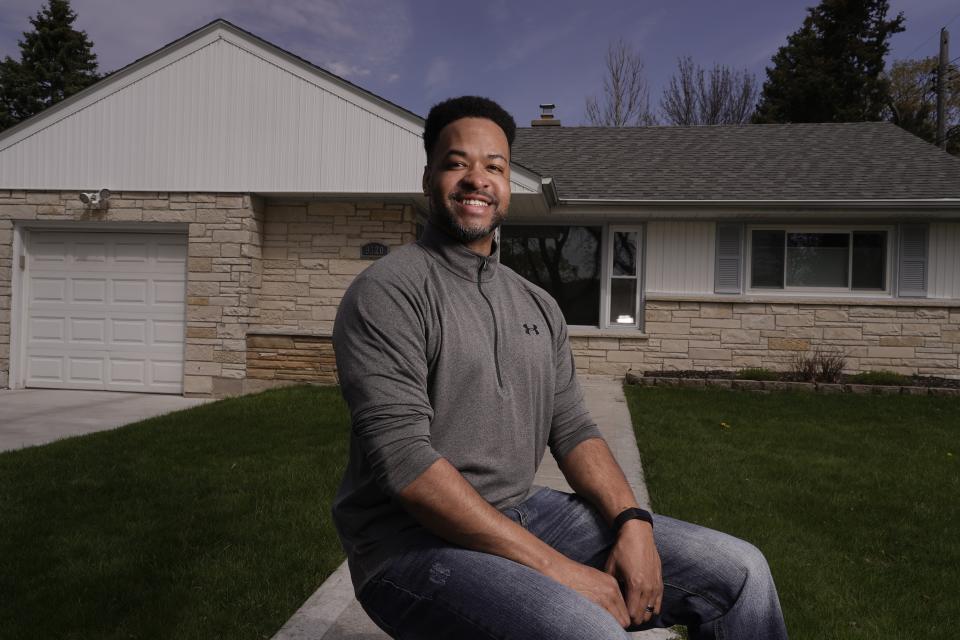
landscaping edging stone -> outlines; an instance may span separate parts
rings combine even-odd
[[[945,396],[960,397],[960,389],[935,387],[899,386],[852,384],[816,383],[730,379],[674,378],[661,376],[647,377],[628,371],[625,377],[626,384],[641,386],[680,387],[687,388],[721,388],[761,392],[780,391],[812,392],[828,394],[846,393],[863,395],[867,394],[882,395]]]

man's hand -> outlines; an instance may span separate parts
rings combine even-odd
[[[631,624],[638,625],[648,621],[656,613],[660,613],[663,590],[660,558],[654,542],[653,530],[650,524],[640,520],[629,520],[621,527],[617,540],[608,557],[605,567],[606,573],[615,578],[622,587],[623,597]],[[653,606],[653,611],[647,610],[647,606]]]
[[[606,610],[613,616],[622,627],[627,628],[631,620],[628,610],[617,581],[614,576],[565,558],[566,562],[562,562],[557,566],[552,566],[544,571],[545,575],[569,587]]]

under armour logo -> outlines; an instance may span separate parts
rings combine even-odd
[[[525,323],[522,325],[527,335],[534,334],[539,335],[539,331],[536,324],[530,325]]]

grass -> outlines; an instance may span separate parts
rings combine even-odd
[[[960,623],[960,603],[957,599],[957,568],[960,564],[960,419],[960,402],[957,398],[849,396],[789,393],[755,394],[717,390],[629,387],[625,390],[631,409],[653,505],[658,511],[728,532],[755,543],[764,551],[773,570],[791,637],[829,639],[953,638]]]
[[[112,639],[145,638],[270,638],[343,558],[328,512],[347,458],[349,416],[336,388],[296,387],[213,403],[121,428],[0,455],[0,635],[4,638]]]

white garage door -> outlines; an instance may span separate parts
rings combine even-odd
[[[32,232],[29,239],[27,288],[26,387],[182,393],[185,312],[186,239],[183,235],[88,232]]]

